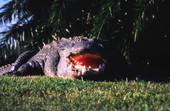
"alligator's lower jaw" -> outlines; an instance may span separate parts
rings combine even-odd
[[[72,71],[74,76],[80,76],[93,74],[91,75],[97,75],[104,71],[105,67],[105,66],[104,62],[103,64],[100,64],[99,67],[95,68],[97,67],[93,68],[95,67],[88,66],[88,67],[84,65],[85,66],[80,65],[76,65],[74,66]]]
[[[93,68],[89,66],[89,67],[84,66],[80,65],[78,65],[72,66],[72,69],[70,74],[72,78],[75,78],[89,76],[98,76],[102,74],[105,70],[105,63],[101,64],[100,64],[98,68]]]

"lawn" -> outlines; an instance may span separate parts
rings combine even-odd
[[[59,111],[61,110],[66,111],[70,111],[74,110],[75,111],[96,111],[94,110],[101,111],[140,111],[170,111],[170,83],[159,83],[140,81],[135,80],[131,81],[124,80],[120,81],[108,82],[100,82],[77,80],[65,80],[57,78],[45,77],[40,76],[26,77],[0,76],[0,110],[8,111],[9,110],[15,111],[31,110]]]

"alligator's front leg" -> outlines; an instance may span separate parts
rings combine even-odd
[[[9,71],[9,73],[15,73],[21,65],[25,64],[29,59],[35,55],[35,52],[33,51],[25,51],[27,52],[23,52],[17,59],[14,63]]]
[[[20,66],[19,67],[16,72],[16,75],[38,75],[46,73],[45,74],[45,75],[50,76],[56,76],[56,70],[58,62],[59,57],[58,52],[58,45],[55,41],[51,43],[44,46],[43,47],[43,48],[25,63]]]
[[[43,74],[44,60],[38,61],[37,61],[33,59],[34,60],[31,60],[19,67],[16,73],[16,75],[25,75],[23,76],[30,75],[42,75]]]
[[[23,76],[30,75],[40,75],[45,74],[47,76],[52,76],[50,77],[57,76],[56,71],[57,73],[57,66],[59,59],[59,54],[58,56],[57,51],[53,51],[55,52],[51,52],[51,53],[47,58],[38,60],[34,59],[34,57],[26,63],[19,67],[16,73],[16,75],[25,75]]]

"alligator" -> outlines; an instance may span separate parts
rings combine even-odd
[[[91,38],[80,36],[75,36],[77,37],[63,38],[53,41],[50,43],[46,45],[44,45],[42,49],[38,52],[37,53],[33,51],[27,51],[21,54],[12,65],[6,65],[5,67],[1,67],[0,70],[0,75],[10,74],[13,75],[20,76],[20,75],[24,76],[31,75],[44,75],[54,77],[59,77],[67,79],[90,79],[95,80],[102,79],[106,80],[115,78],[120,77],[120,78],[124,77],[128,77],[132,76],[132,75],[129,69],[129,66],[124,58],[113,46],[109,41],[101,40],[102,39]]]

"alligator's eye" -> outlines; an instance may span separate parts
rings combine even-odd
[[[62,49],[59,49],[63,51],[67,49],[65,48],[61,48]]]

